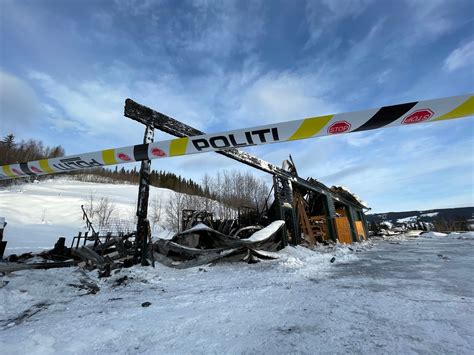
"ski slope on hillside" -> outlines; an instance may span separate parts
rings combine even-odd
[[[66,245],[70,244],[74,236],[80,231],[84,231],[85,224],[82,218],[81,204],[86,204],[86,201],[91,194],[95,197],[96,201],[102,197],[109,197],[114,204],[117,218],[133,221],[135,213],[138,190],[137,185],[81,182],[66,178],[58,178],[29,184],[15,185],[5,188],[0,188],[0,217],[5,217],[8,224],[5,230],[4,240],[8,241],[6,254],[20,253],[52,248],[59,237],[66,237]],[[169,200],[174,192],[167,189],[150,187],[150,202],[158,196],[162,203],[162,216]]]

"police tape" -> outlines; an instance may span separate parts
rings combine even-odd
[[[459,96],[400,104],[362,111],[315,117],[219,133],[180,138],[112,149],[57,158],[45,159],[23,163],[6,165],[0,168],[0,179],[7,179],[65,172],[89,168],[186,155],[236,148],[326,136],[357,132],[381,128],[416,124],[446,120],[474,115],[474,95],[469,95]]]

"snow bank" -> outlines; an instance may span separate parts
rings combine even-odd
[[[474,238],[474,232],[472,231],[464,233],[451,233],[450,236],[462,236],[466,238]]]
[[[427,233],[423,233],[422,236],[426,238],[440,237],[444,237],[448,235],[447,234],[438,232],[429,232]]]

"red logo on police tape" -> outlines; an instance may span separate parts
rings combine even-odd
[[[412,113],[403,119],[402,124],[412,124],[422,122],[427,120],[431,118],[434,114],[433,110],[427,109],[421,109],[423,110],[418,110]]]
[[[342,121],[338,121],[332,124],[328,127],[327,132],[330,134],[338,134],[346,132],[350,130],[351,126],[352,125],[348,122],[344,120]]]
[[[23,173],[18,170],[14,168],[10,169],[12,170],[12,172],[18,175],[22,175]]]
[[[41,173],[43,172],[39,169],[33,166],[29,169],[36,173]]]
[[[156,147],[151,150],[152,155],[159,157],[167,156],[166,155],[166,153],[162,150],[159,148]]]
[[[129,156],[123,153],[120,153],[116,156],[120,159],[124,161],[129,161],[132,159]]]

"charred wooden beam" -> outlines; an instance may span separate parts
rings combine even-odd
[[[5,221],[6,220],[2,217],[0,217],[0,259],[2,259],[6,248],[7,242],[8,241],[3,241],[3,233],[4,229],[7,224]]]
[[[139,258],[142,266],[146,266],[147,264],[146,258],[148,250],[149,223],[147,217],[149,194],[149,190],[151,167],[151,160],[143,160],[141,163],[139,189],[136,214],[138,218],[137,223],[136,254],[135,253],[136,262]],[[143,143],[146,144],[153,142],[154,134],[154,128],[150,125],[146,125]]]

